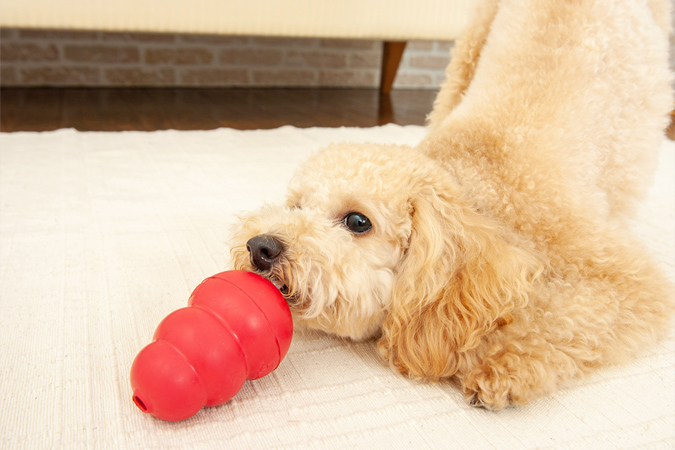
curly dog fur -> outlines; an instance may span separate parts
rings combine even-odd
[[[648,186],[672,101],[668,64],[669,2],[665,0],[494,0],[483,2],[454,50],[447,77],[429,117],[428,134],[417,148],[347,143],[323,149],[302,165],[291,182],[286,206],[267,206],[243,218],[234,231],[232,252],[235,268],[258,271],[279,285],[292,308],[297,323],[354,339],[378,338],[379,354],[395,368],[414,378],[436,380],[457,377],[470,404],[498,410],[510,404],[524,404],[597,367],[625,361],[672,330],[673,294],[672,284],[640,243],[628,233],[627,219]]]

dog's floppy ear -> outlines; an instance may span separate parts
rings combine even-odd
[[[533,252],[508,240],[508,231],[495,220],[484,216],[457,198],[457,187],[438,185],[444,181],[437,180],[419,190],[411,200],[412,229],[406,253],[397,273],[392,295],[391,309],[383,325],[383,333],[378,345],[381,354],[398,370],[416,378],[436,379],[453,375],[459,368],[461,353],[476,348],[485,334],[513,320],[510,312],[528,302],[528,291],[538,266]]]

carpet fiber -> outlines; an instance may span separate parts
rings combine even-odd
[[[164,423],[140,412],[132,402],[128,371],[137,352],[150,341],[156,326],[168,313],[185,305],[191,291],[204,278],[228,268],[227,234],[238,212],[280,200],[295,167],[314,150],[334,141],[369,141],[416,144],[423,136],[423,127],[389,126],[363,129],[299,129],[288,127],[265,131],[234,130],[91,133],[62,130],[56,132],[0,134],[0,447],[47,448],[264,448],[268,447],[369,448],[522,448],[545,447],[586,448],[675,445],[675,339],[646,350],[633,364],[603,370],[527,407],[510,408],[497,413],[469,408],[453,382],[428,384],[411,381],[389,369],[378,358],[374,343],[354,343],[314,332],[296,333],[288,355],[273,374],[245,385],[232,402],[204,410],[182,423]],[[634,226],[675,280],[675,143],[664,141],[657,178]]]

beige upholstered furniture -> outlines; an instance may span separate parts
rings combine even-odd
[[[384,44],[382,74],[380,89],[384,92],[390,91],[406,41],[413,40],[452,40],[457,38],[468,18],[473,0],[204,0],[20,0],[3,0],[0,4],[0,27],[119,31],[298,37],[383,40]]]

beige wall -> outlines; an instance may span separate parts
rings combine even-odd
[[[373,87],[378,85],[381,54],[381,41],[270,38],[171,34],[112,33],[15,29],[1,29],[0,34],[1,47],[0,82],[3,86],[292,86]],[[448,62],[451,43],[419,41],[408,43],[394,88],[437,88],[443,80],[444,69]]]

